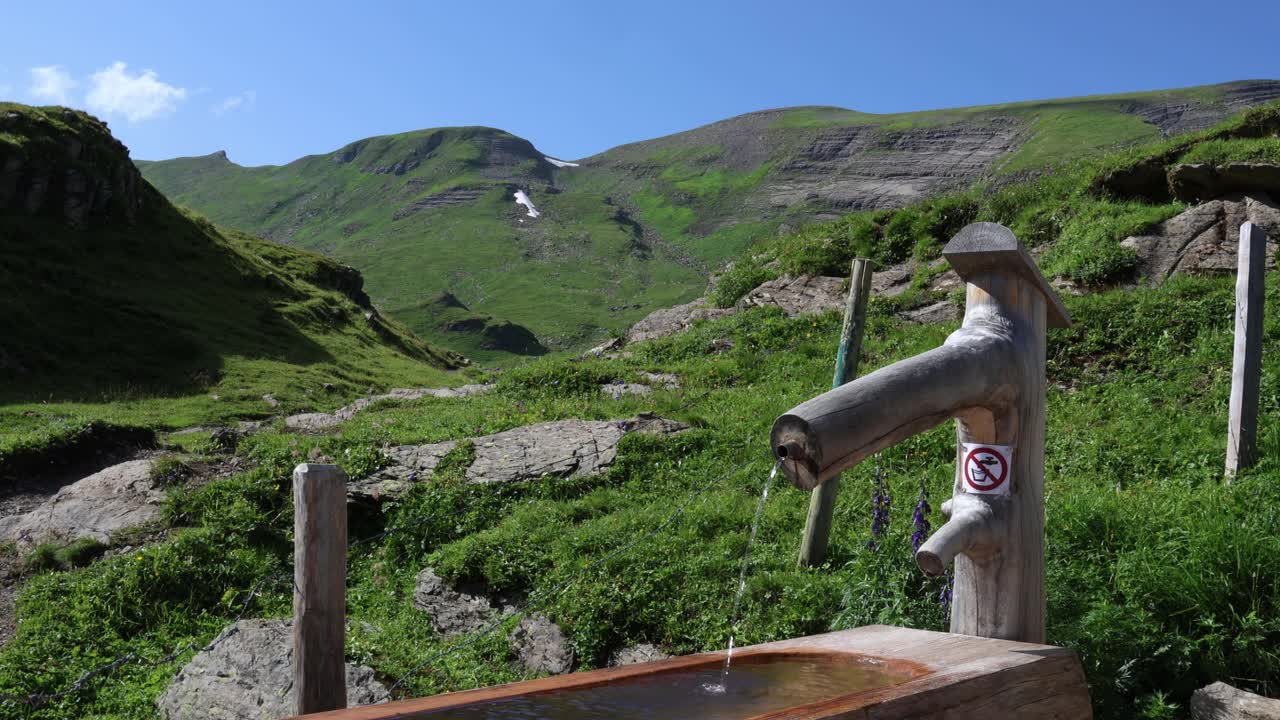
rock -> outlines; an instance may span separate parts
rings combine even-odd
[[[466,481],[474,483],[506,483],[536,479],[545,475],[572,477],[595,475],[615,460],[617,443],[626,432],[622,422],[567,420],[534,424],[475,439],[476,459],[466,472]]]
[[[119,220],[131,225],[143,201],[141,173],[129,158],[127,148],[112,136],[104,123],[83,112],[69,111],[50,117],[53,113],[33,109],[26,112],[5,114],[5,131],[20,137],[30,138],[32,142],[0,145],[0,210],[57,218],[76,228],[103,221]],[[63,152],[35,152],[31,149],[46,144],[61,144]]]
[[[1280,700],[1268,698],[1241,690],[1221,682],[1217,682],[1193,692],[1190,704],[1191,715],[1194,720],[1280,720]]]
[[[652,387],[642,384],[618,382],[602,385],[600,390],[616,401],[626,395],[644,396],[652,393]]]
[[[468,588],[453,589],[428,566],[420,572],[416,578],[413,605],[428,615],[435,630],[445,637],[473,632],[481,629],[502,615],[509,614],[514,611],[510,606],[496,605],[478,589]]]
[[[290,430],[298,432],[317,432],[329,429],[338,425],[342,421],[334,415],[323,413],[305,413],[288,416],[285,420],[285,427]]]
[[[329,414],[323,413],[309,413],[290,416],[285,419],[285,426],[295,431],[314,432],[331,428],[351,419],[358,413],[378,402],[386,400],[411,401],[426,397],[445,398],[459,398],[483,394],[492,390],[494,386],[490,384],[469,384],[458,387],[440,388],[395,389],[386,393],[362,398]]]
[[[573,650],[562,630],[546,616],[540,613],[530,615],[522,619],[510,636],[509,641],[521,665],[530,672],[555,675],[566,673],[572,669],[574,656]]]
[[[1246,195],[1233,195],[1192,207],[1182,213],[1159,224],[1143,235],[1126,238],[1120,245],[1134,250],[1139,257],[1139,273],[1155,285],[1177,273],[1208,274],[1231,273],[1236,270],[1239,226],[1247,221],[1255,222],[1266,230],[1269,237],[1267,246],[1268,266],[1274,268],[1275,240],[1280,234],[1280,209],[1270,197],[1259,192]]]
[[[279,407],[280,403],[272,394],[268,393],[261,396],[261,399],[269,406],[274,409]]]
[[[209,438],[211,444],[216,450],[229,453],[234,452],[244,434],[242,432],[228,428],[217,428],[211,431]]]
[[[609,666],[614,667],[666,659],[672,656],[651,644],[644,643],[617,650],[610,656]]]
[[[28,547],[45,542],[71,542],[85,537],[108,543],[112,533],[156,519],[160,516],[164,492],[151,477],[152,459],[130,461],[114,465],[62,488],[56,494],[26,514],[0,519],[0,538],[17,543],[21,547]]]
[[[585,352],[582,357],[600,357],[609,353],[620,349],[625,346],[626,340],[622,337],[613,337]]]
[[[916,262],[912,260],[898,265],[892,266],[878,272],[873,272],[871,287],[873,295],[878,296],[893,297],[901,294],[909,288],[915,272]]]
[[[1216,198],[1232,193],[1265,193],[1272,196],[1280,196],[1280,165],[1254,162],[1233,162],[1220,166],[1198,163],[1177,165],[1168,171],[1168,186],[1176,198],[1188,202],[1194,202]]]
[[[669,336],[681,332],[698,320],[713,319],[733,314],[734,310],[709,307],[706,296],[685,304],[655,311],[631,327],[627,332],[626,343],[632,343]]]
[[[843,311],[846,301],[845,278],[818,276],[802,276],[796,277],[784,276],[766,282],[751,291],[737,303],[737,307],[746,308],[757,306],[777,306],[789,317],[808,314],[815,314],[831,310]]]
[[[637,374],[641,379],[650,385],[660,387],[663,389],[672,390],[677,389],[681,387],[681,382],[679,376],[671,373],[657,373],[642,371]]]
[[[712,340],[708,347],[708,353],[713,354],[718,354],[732,350],[735,346],[734,340],[727,338],[717,338]]]
[[[955,271],[948,268],[946,271],[933,275],[925,285],[925,289],[932,292],[947,292],[964,287],[965,283]],[[934,272],[948,262],[943,257],[929,263],[928,268]]]
[[[165,720],[276,720],[294,715],[296,710],[296,693],[293,688],[293,658],[292,621],[287,619],[242,620],[226,628],[211,644],[211,649],[199,652],[177,674],[167,689],[155,702]],[[388,690],[374,678],[373,670],[367,667],[346,664],[347,704],[356,707],[390,700]]]
[[[1164,157],[1152,157],[1130,166],[1110,171],[1095,180],[1092,189],[1095,194],[1112,196],[1121,199],[1139,199],[1154,203],[1164,203],[1171,199]]]
[[[951,302],[944,300],[919,308],[902,312],[901,315],[906,319],[912,322],[926,324],[944,323],[958,321],[962,316],[961,310]]]
[[[429,477],[438,465],[441,459],[457,446],[455,441],[415,446],[409,445],[392,448],[389,452],[391,463],[368,477],[348,483],[348,495],[353,498],[370,500],[378,502],[403,496],[414,483]]]
[[[688,425],[642,412],[634,419],[611,421],[562,420],[535,424],[473,439],[475,458],[465,473],[466,482],[481,484],[520,482],[550,475],[562,477],[586,477],[601,472],[615,461],[617,443],[625,434],[636,432],[663,435],[674,434],[687,429]],[[378,500],[399,498],[414,483],[427,479],[442,457],[456,446],[456,441],[426,445],[397,447],[390,451],[391,463],[368,478],[348,484],[348,492],[353,498]]]

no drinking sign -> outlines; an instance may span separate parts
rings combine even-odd
[[[962,465],[961,470],[964,492],[978,494],[1009,495],[1012,482],[1010,476],[1014,448],[1009,446],[974,443],[962,443]]]

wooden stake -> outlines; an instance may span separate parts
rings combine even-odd
[[[1261,373],[1264,303],[1266,232],[1250,221],[1241,226],[1239,239],[1233,367],[1225,471],[1229,481],[1240,470],[1252,466],[1256,461],[1257,422]]]
[[[856,377],[858,368],[873,273],[870,260],[859,258],[852,261],[850,284],[841,336],[837,353],[832,388],[838,388]],[[825,558],[839,485],[839,476],[813,489],[808,515],[802,538],[798,561],[799,567],[813,567],[821,564]]]
[[[347,531],[346,498],[346,474],[336,465],[300,464],[294,470],[295,536],[294,654],[298,715],[347,708],[344,646]]]

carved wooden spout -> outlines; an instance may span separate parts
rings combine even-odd
[[[1069,326],[1067,311],[1008,228],[988,222],[965,227],[944,249],[944,255],[967,284],[963,326],[937,348],[879,370],[797,406],[777,419],[770,439],[786,475],[795,485],[809,490],[881,450],[954,417],[957,421],[957,458],[953,498],[943,509],[951,518],[920,549],[916,559],[926,574],[941,574],[954,560],[956,573],[951,632],[1033,642],[1044,640],[1043,547],[1043,465],[1045,406],[1045,328]]]

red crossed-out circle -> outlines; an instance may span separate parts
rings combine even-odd
[[[968,486],[976,490],[987,492],[1002,486],[1008,475],[1008,464],[1002,453],[988,447],[978,447],[969,451],[965,458],[964,467],[965,480]],[[999,467],[998,473],[978,461],[977,457],[980,453],[985,453],[995,457],[998,461]],[[975,480],[975,469],[980,470],[979,477],[986,477],[985,481]]]

